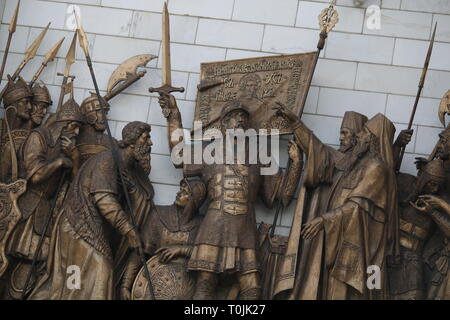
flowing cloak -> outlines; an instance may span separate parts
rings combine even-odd
[[[305,185],[316,186],[321,183],[333,183],[330,190],[323,188],[316,190],[311,203],[317,206],[317,210],[313,210],[311,214],[330,212],[330,218],[325,219],[324,230],[319,232],[315,238],[310,241],[302,241],[310,248],[305,252],[300,252],[301,258],[297,262],[295,276],[294,287],[290,294],[290,299],[319,299],[323,298],[342,299],[353,297],[369,297],[366,285],[366,268],[370,265],[379,265],[383,275],[385,260],[385,256],[389,250],[388,242],[392,241],[392,228],[386,228],[387,223],[391,223],[392,209],[395,205],[392,194],[396,194],[396,183],[390,183],[391,170],[385,162],[367,153],[350,172],[345,174],[336,168],[336,163],[340,158],[336,151],[324,145],[311,133],[309,138],[308,157],[308,163],[305,175]],[[357,204],[351,213],[342,214],[341,207],[349,201]],[[327,203],[316,203],[315,197],[319,198],[321,193],[329,193]]]
[[[96,154],[112,148],[110,143],[109,136],[103,132],[96,131],[93,126],[89,124],[84,124],[81,129],[79,135],[77,138],[77,149],[79,150],[81,158],[81,165],[88,159],[92,156]],[[113,138],[114,143],[117,143],[116,139]]]
[[[19,207],[22,212],[22,219],[11,238],[10,246],[9,250],[11,255],[32,261],[40,236],[44,230],[45,223],[49,214],[51,201],[57,191],[58,184],[62,171],[59,169],[50,177],[46,181],[36,184],[29,183],[28,189],[24,195],[19,199]],[[22,156],[22,175],[29,181],[36,172],[56,159],[61,156],[60,145],[52,134],[50,130],[46,128],[41,127],[32,131],[23,145]],[[47,259],[48,241],[47,236],[38,260],[43,260]],[[45,233],[49,236],[50,232]]]
[[[144,225],[148,219],[148,217],[155,208],[153,200],[154,194],[154,189],[147,175],[140,166],[135,166],[134,170],[124,172],[124,178],[129,186],[127,189],[130,197],[132,208],[132,212],[138,231],[141,236],[147,227]],[[130,256],[131,250],[125,237],[118,240],[119,244],[114,257],[114,263],[115,281],[116,287],[120,285],[120,281],[125,270],[126,264]]]
[[[311,241],[300,241],[301,224],[307,221],[311,221],[327,211],[327,201],[330,195],[331,187],[333,183],[340,174],[336,169],[332,176],[327,172],[323,172],[323,177],[318,173],[314,174],[315,163],[322,159],[315,159],[313,152],[307,155],[307,164],[311,163],[312,167],[305,167],[306,174],[302,177],[304,181],[298,198],[291,230],[288,240],[286,252],[275,279],[274,295],[293,289],[296,273],[296,262],[300,264],[297,268],[297,270],[304,270],[307,261],[320,259],[323,245],[323,237],[317,237]],[[368,120],[365,115],[352,111],[346,111],[341,124],[341,130],[346,129],[355,134],[362,130],[364,125]],[[318,278],[320,274],[316,274],[321,270],[315,270],[315,275],[313,278],[308,272],[301,272],[299,281],[304,282],[309,282],[308,286],[316,289],[311,289],[310,293],[311,295],[310,299],[317,296]],[[320,153],[331,158],[327,160],[334,164],[345,155],[331,147],[324,145],[322,147],[328,151]],[[350,149],[344,152],[352,151]],[[309,177],[305,180],[305,176]]]
[[[113,285],[113,257],[111,247],[109,242],[110,232],[117,231],[124,236],[132,227],[127,216],[121,208],[118,200],[121,195],[121,189],[118,182],[118,174],[114,164],[111,151],[105,151],[89,158],[81,168],[70,188],[61,213],[53,230],[51,239],[49,256],[46,273],[38,281],[36,288],[31,294],[30,299],[47,299],[56,300],[60,299],[81,300],[93,300],[112,299],[114,294]],[[79,289],[69,288],[68,283],[77,283],[70,280],[79,275]]]

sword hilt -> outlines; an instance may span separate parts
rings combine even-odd
[[[166,84],[158,88],[155,88],[151,87],[148,89],[150,93],[158,92],[160,95],[167,95],[173,92],[179,92],[181,93],[185,91],[185,88],[183,87],[173,87],[169,85]]]
[[[66,78],[68,79],[69,78],[73,80],[75,79],[75,76],[73,75],[68,75],[67,77],[64,75],[66,74],[58,72],[57,75],[58,76],[66,77]]]
[[[158,88],[155,88],[151,87],[148,89],[150,93],[158,92],[161,97],[166,96],[173,92],[181,92],[181,93],[185,91],[185,87],[178,87],[180,88],[170,86],[166,84]],[[170,108],[166,107],[167,108],[162,108],[162,111],[165,118],[169,117],[171,111]]]

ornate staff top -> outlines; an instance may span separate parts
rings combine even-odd
[[[335,0],[333,0],[330,4],[328,8],[324,8],[318,18],[319,18],[319,24],[322,32],[329,33],[339,21],[339,16],[337,10],[334,8]]]

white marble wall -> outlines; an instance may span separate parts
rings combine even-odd
[[[330,35],[317,67],[303,118],[324,142],[334,145],[338,145],[338,129],[345,110],[355,110],[371,116],[379,112],[386,114],[396,125],[399,131],[407,126],[434,21],[438,21],[438,29],[429,71],[414,123],[414,137],[407,150],[402,169],[407,172],[414,173],[413,159],[417,156],[425,156],[432,150],[442,126],[437,119],[438,102],[450,85],[450,0],[382,0],[381,29],[371,31],[366,25],[366,9],[354,7],[352,0],[337,0],[340,21]],[[187,88],[185,93],[177,94],[185,125],[191,126],[201,62],[214,61],[315,50],[318,38],[317,16],[329,1],[277,0],[169,0],[171,21],[173,84]],[[19,63],[27,47],[48,22],[52,21],[51,27],[36,58],[23,70],[23,76],[28,80],[42,62],[44,52],[61,37],[67,37],[55,61],[48,66],[41,78],[48,86],[55,100],[59,93],[60,78],[55,75],[64,69],[64,59],[72,34],[66,27],[66,11],[69,4],[76,4],[80,7],[83,24],[89,38],[94,65],[100,88],[104,90],[110,74],[125,58],[142,53],[160,54],[162,0],[50,0],[46,1],[23,0],[18,23],[5,74],[11,73]],[[143,120],[152,124],[153,150],[151,179],[156,189],[156,203],[165,204],[173,201],[181,173],[170,165],[165,120],[161,115],[156,95],[148,95],[147,87],[160,85],[161,61],[157,59],[149,64],[148,72],[144,79],[112,101],[110,120],[112,131],[118,138],[124,125],[130,120]],[[79,49],[72,71],[76,76],[76,100],[81,101],[93,88],[91,78]],[[5,48],[7,28],[17,0],[0,0],[0,51]],[[294,204],[283,214],[281,231],[286,233],[291,220]],[[274,213],[260,206],[258,210],[258,219],[269,221]],[[365,4],[380,4],[379,0],[365,0]]]

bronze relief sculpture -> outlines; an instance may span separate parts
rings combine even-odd
[[[184,174],[174,201],[171,205],[154,204],[155,193],[150,177],[151,167],[151,126],[136,120],[125,125],[120,141],[112,137],[108,119],[112,99],[144,76],[146,72],[137,70],[156,57],[147,53],[126,59],[111,75],[104,95],[100,94],[86,36],[77,16],[77,29],[65,59],[65,68],[55,114],[47,115],[53,102],[47,87],[37,81],[43,70],[54,59],[63,39],[56,43],[45,55],[44,61],[28,83],[19,74],[34,56],[49,26],[43,30],[28,49],[24,58],[0,95],[5,111],[0,127],[0,294],[3,299],[121,299],[125,300],[168,299],[288,299],[292,300],[349,299],[450,299],[449,260],[450,215],[449,188],[450,128],[443,130],[429,159],[417,159],[417,177],[399,172],[406,146],[412,139],[412,125],[431,56],[436,28],[433,32],[408,128],[401,131],[394,143],[395,126],[385,115],[378,114],[371,118],[353,111],[344,113],[339,134],[340,147],[336,149],[321,142],[301,119],[314,71],[328,34],[338,21],[337,11],[332,4],[319,15],[320,33],[317,51],[297,54],[202,63],[194,116],[201,123],[190,133],[179,134],[183,129],[182,116],[172,92],[183,92],[184,88],[173,87],[171,77],[169,15],[166,4],[163,9],[162,56],[162,86],[148,91],[158,93],[162,113],[167,120],[168,139],[174,166]],[[79,104],[73,98],[74,75],[69,74],[75,58],[77,36],[92,77],[94,91]],[[294,134],[287,147],[288,165],[269,174],[261,173],[278,160],[272,152],[270,163],[262,162],[263,146],[270,145],[282,134]],[[289,236],[277,235],[278,221],[294,199],[295,206]],[[273,212],[274,222],[257,224],[256,209],[259,199]],[[17,20],[18,4],[9,28],[9,35],[1,69],[2,77]],[[450,104],[447,92],[441,102],[438,117],[444,125]],[[368,270],[378,269],[379,278],[371,288]],[[74,281],[71,270],[79,275],[80,282]],[[232,157],[216,161],[232,150]],[[194,160],[199,149],[201,161]],[[277,138],[268,142],[260,137]],[[208,152],[215,161],[206,160]]]

